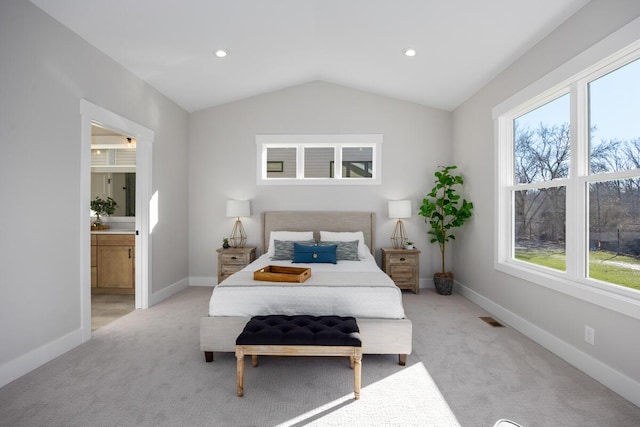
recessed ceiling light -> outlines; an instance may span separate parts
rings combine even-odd
[[[405,56],[412,57],[416,56],[417,53],[415,49],[411,48],[407,48],[403,50],[403,53]]]
[[[220,58],[226,57],[228,55],[228,51],[224,49],[219,49],[215,51],[215,55]]]

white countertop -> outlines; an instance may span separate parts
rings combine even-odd
[[[105,230],[93,230],[92,229],[91,234],[135,234],[135,230],[121,229],[107,229]]]

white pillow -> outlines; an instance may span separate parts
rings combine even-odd
[[[267,254],[269,257],[274,258],[275,250],[274,240],[291,241],[306,241],[314,239],[313,235],[313,231],[306,231],[302,232],[292,231],[270,231],[270,236]]]
[[[363,231],[351,232],[340,232],[320,231],[320,241],[352,241],[357,240],[359,241],[358,248],[358,254],[359,258],[364,259],[370,254],[370,250],[365,243]]]

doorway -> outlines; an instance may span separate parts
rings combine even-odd
[[[81,291],[81,323],[83,342],[91,339],[92,322],[91,297],[91,220],[89,206],[91,195],[91,161],[92,127],[96,125],[102,128],[111,130],[136,140],[135,162],[136,166],[135,215],[133,234],[135,243],[133,251],[135,277],[134,281],[135,309],[147,309],[149,304],[151,268],[150,249],[151,241],[150,220],[152,149],[154,138],[154,132],[147,128],[85,100],[80,100],[81,124],[81,171],[80,182],[81,192],[80,221],[81,254],[80,259]]]
[[[92,122],[91,131],[91,208],[99,212],[99,217],[92,209],[91,216],[91,327],[92,333],[135,309],[135,221],[136,157],[136,139]]]

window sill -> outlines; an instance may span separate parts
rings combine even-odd
[[[590,280],[573,280],[566,277],[561,277],[564,273],[555,274],[552,270],[547,271],[543,268],[538,269],[517,261],[495,262],[495,269],[499,271],[549,289],[553,290],[630,317],[640,321],[640,295],[633,290],[617,286]]]

